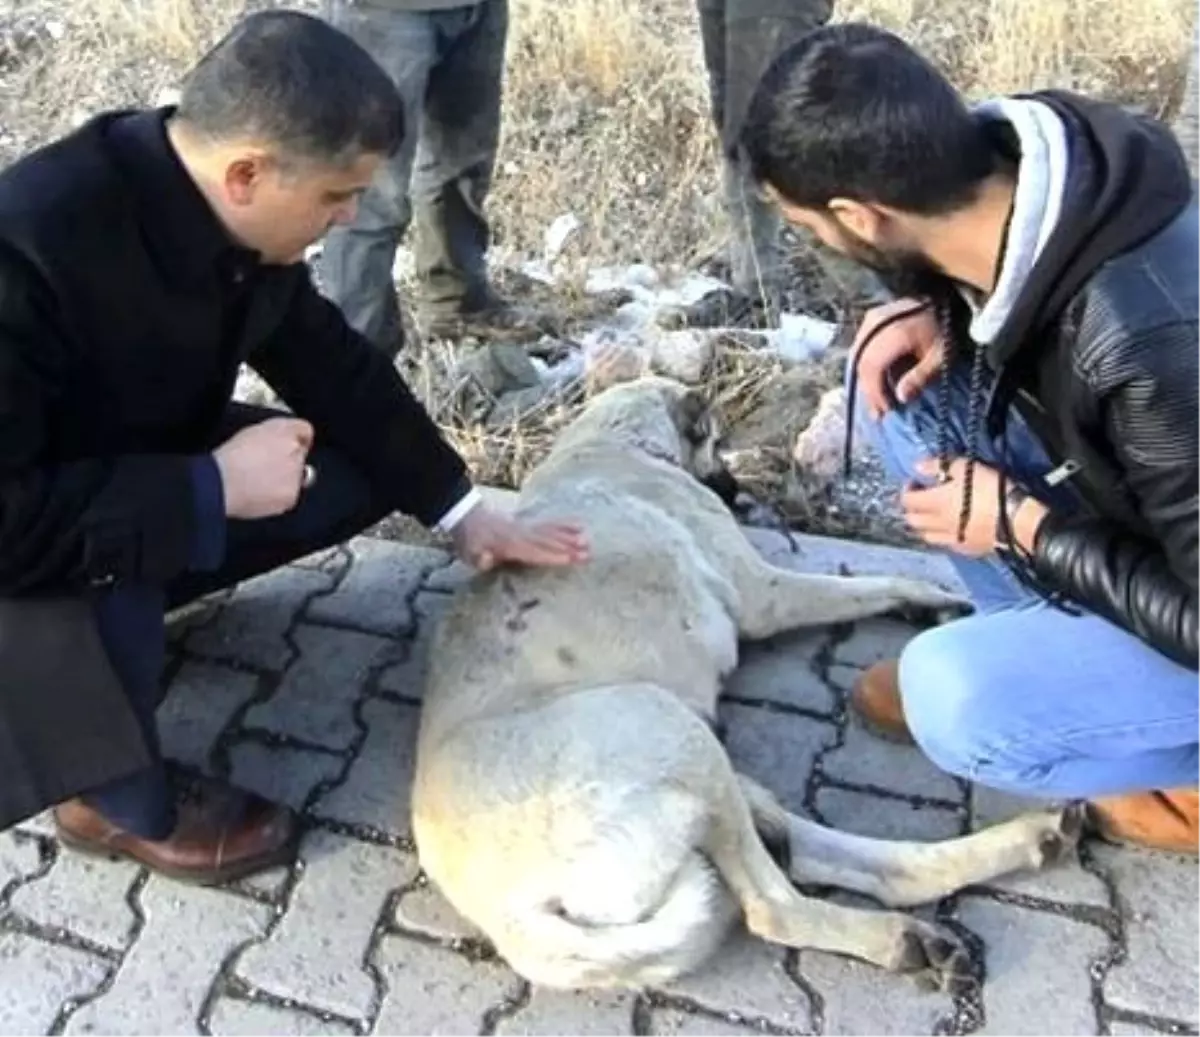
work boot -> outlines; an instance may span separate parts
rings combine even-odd
[[[850,696],[850,706],[866,727],[874,733],[890,741],[906,744],[915,744],[904,717],[898,678],[898,660],[888,660],[876,664],[867,669],[853,685]]]
[[[1087,806],[1089,827],[1100,837],[1110,842],[1197,856],[1198,852],[1198,796],[1195,787],[1161,791],[1148,791],[1096,799]]]
[[[148,840],[121,829],[79,798],[59,804],[53,811],[59,840],[69,848],[110,859],[128,858],[171,878],[200,885],[216,885],[268,868],[289,863],[294,855],[298,833],[297,816],[288,808],[215,779],[174,775],[176,818],[175,830],[164,840]]]
[[[537,337],[546,332],[545,322],[489,289],[478,299],[468,300],[462,307],[430,306],[423,311],[421,323],[425,338],[453,340],[469,337],[484,339],[507,339],[517,337]]]

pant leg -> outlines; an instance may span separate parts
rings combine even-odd
[[[935,383],[907,405],[894,407],[879,421],[872,420],[860,393],[855,401],[854,435],[866,438],[879,455],[898,492],[909,481],[920,480],[915,471],[918,460],[937,457],[937,388]],[[1010,412],[1003,442],[981,438],[976,445],[976,457],[995,467],[1002,467],[1016,480],[1033,489],[1052,466],[1046,452],[1016,409]],[[949,551],[948,556],[978,611],[990,611],[1037,599],[995,556],[972,560]],[[952,455],[966,454],[966,430],[969,401],[969,373],[965,364],[956,364],[949,373],[950,383],[947,445]],[[1057,508],[1072,509],[1078,504],[1069,490],[1049,491],[1042,489],[1037,494]]]
[[[388,9],[358,0],[326,0],[326,16],[331,23],[363,46],[396,84],[405,102],[406,133],[400,150],[383,168],[360,202],[353,223],[332,228],[324,239],[320,267],[322,291],[338,306],[349,323],[391,357],[403,346],[403,327],[393,272],[398,248],[411,220],[410,187],[414,157],[421,131],[422,111],[430,71],[437,59],[434,13]]]
[[[829,0],[798,0],[785,6],[760,0],[726,0],[724,14],[725,47],[720,128],[724,154],[722,173],[726,210],[733,229],[731,256],[732,279],[736,288],[751,295],[768,295],[783,283],[786,261],[780,240],[782,221],[775,207],[761,196],[746,166],[739,160],[729,157],[729,150],[741,135],[753,95],[763,74],[778,55],[809,32],[829,21],[832,12]]]
[[[1196,674],[1168,660],[1125,631],[1094,615],[1071,615],[1039,602],[968,618],[921,633],[901,653],[899,678],[905,718],[919,746],[930,759],[951,774],[1014,794],[1054,799],[1083,798],[1196,785],[1198,773]]]
[[[439,59],[431,71],[425,98],[422,128],[413,175],[414,250],[416,274],[423,307],[431,316],[451,316],[485,306],[490,299],[486,262],[491,233],[484,208],[493,177],[500,136],[504,64],[508,27],[508,0],[483,0],[475,5],[437,12]]]
[[[102,643],[138,717],[148,745],[157,758],[158,740],[154,714],[162,698],[161,676],[165,658],[164,612],[202,596],[266,572],[311,553],[342,542],[383,518],[388,510],[375,502],[368,481],[336,451],[318,446],[309,457],[319,476],[291,512],[270,519],[228,522],[225,563],[216,571],[187,573],[164,588],[148,586],[117,587],[100,598],[95,610]],[[112,822],[145,838],[164,839],[174,827],[173,801],[160,757],[149,767],[88,793],[84,798]],[[241,428],[278,412],[241,405],[232,407],[219,437],[223,440]]]

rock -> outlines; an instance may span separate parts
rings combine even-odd
[[[524,419],[543,404],[551,394],[550,387],[543,384],[507,392],[497,400],[488,415],[484,425],[492,429],[509,427]]]
[[[843,387],[825,391],[818,404],[817,411],[807,427],[798,435],[792,454],[793,459],[808,477],[827,481],[835,479],[841,471],[846,425],[846,393]],[[864,446],[862,437],[856,437],[853,447],[856,457],[862,457]]]
[[[645,353],[639,346],[638,338],[631,336],[608,336],[584,343],[584,380],[588,394],[597,394],[621,382],[634,380],[643,374],[647,366]]]
[[[522,346],[506,342],[493,342],[470,353],[460,361],[458,369],[460,374],[470,376],[474,389],[498,397],[508,392],[540,386],[542,377]]]
[[[650,365],[658,373],[689,384],[696,384],[702,381],[715,353],[714,340],[711,334],[689,329],[664,332],[653,340],[650,349]]]

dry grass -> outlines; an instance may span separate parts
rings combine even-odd
[[[490,204],[501,254],[539,255],[545,230],[559,214],[574,213],[582,223],[566,252],[567,263],[690,263],[714,250],[724,234],[716,156],[693,0],[512,0],[503,146]],[[1195,0],[839,0],[837,19],[868,19],[899,32],[924,49],[970,97],[1055,85],[1093,93],[1170,117],[1179,103]],[[270,0],[0,0],[0,162],[48,139],[100,108],[151,103],[245,8],[275,4]],[[419,376],[439,417],[484,480],[515,484],[544,451],[581,397],[578,391],[520,427],[482,429],[457,412],[444,387],[454,356],[430,354]],[[746,409],[771,375],[771,362],[734,347],[724,353],[709,389],[729,412]]]

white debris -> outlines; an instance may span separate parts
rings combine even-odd
[[[825,352],[836,336],[838,325],[804,314],[785,312],[780,315],[780,327],[765,333],[766,345],[788,363],[799,363],[816,358]]]
[[[560,256],[568,240],[582,225],[578,217],[573,213],[567,213],[561,215],[554,220],[546,231],[544,236],[543,257],[546,263],[552,265]]]
[[[715,352],[715,343],[712,334],[695,330],[682,330],[661,333],[650,342],[650,363],[653,369],[661,374],[688,384],[696,384],[702,381]]]
[[[805,474],[824,479],[834,479],[838,474],[842,463],[846,423],[846,390],[839,387],[825,392],[820,399],[817,410],[807,428],[798,435],[793,451],[793,459]],[[861,439],[857,445],[861,448]]]

